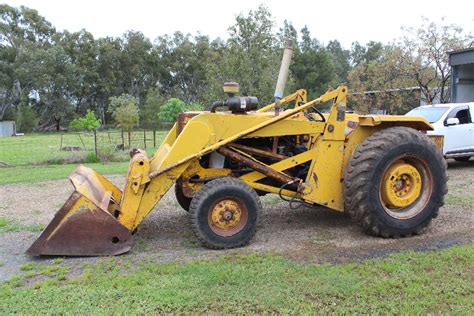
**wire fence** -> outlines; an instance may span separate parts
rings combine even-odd
[[[101,160],[110,161],[123,161],[129,159],[128,151],[133,148],[138,148],[146,150],[149,155],[152,155],[157,147],[159,147],[167,132],[162,130],[135,130],[130,132],[113,130],[109,131],[74,133],[37,133],[29,135],[12,137],[0,137],[0,161],[9,165],[26,165],[48,163],[46,164],[63,163],[72,163],[84,161],[88,157],[97,157]]]
[[[108,131],[93,133],[62,133],[61,135],[59,147],[60,150],[75,150],[75,149],[87,151],[97,151],[103,148],[113,148],[117,150],[122,150],[134,148],[140,148],[144,149],[151,148],[155,148],[160,145],[162,137],[163,131],[149,130],[139,130],[128,132],[112,131]]]

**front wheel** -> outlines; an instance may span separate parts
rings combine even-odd
[[[178,180],[175,184],[175,196],[177,201],[182,208],[187,212],[189,212],[189,210],[192,198],[185,196],[182,187],[182,182],[179,178]]]
[[[413,129],[404,127],[394,127],[377,132],[362,142],[356,149],[349,162],[344,179],[344,192],[346,209],[355,222],[360,224],[366,232],[372,235],[386,237],[402,237],[421,233],[438,214],[440,208],[443,204],[444,196],[447,192],[447,182],[446,163],[441,153],[433,142],[423,134]]]
[[[254,235],[256,230],[258,214],[262,208],[257,193],[249,186],[242,181],[231,177],[223,177],[206,183],[195,195],[192,200],[189,211],[191,215],[192,225],[193,230],[196,236],[204,246],[213,249],[222,249],[240,247],[245,245],[251,240]]]

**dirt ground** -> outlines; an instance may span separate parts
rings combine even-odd
[[[264,207],[256,236],[247,247],[225,251],[208,250],[199,244],[191,231],[188,214],[179,207],[171,190],[144,221],[135,237],[135,245],[128,254],[122,255],[123,259],[148,257],[159,262],[183,261],[212,258],[230,253],[245,254],[256,252],[269,252],[279,254],[292,259],[308,262],[326,262],[335,263],[381,256],[402,250],[424,250],[447,247],[451,245],[474,242],[474,159],[467,163],[449,162],[449,191],[445,206],[441,209],[439,217],[435,219],[423,235],[401,239],[385,239],[368,236],[344,214],[339,213],[323,208],[312,208],[304,206],[297,209],[290,209],[287,203],[282,201],[275,195],[270,195],[263,198]],[[16,232],[0,233],[0,280],[4,280],[18,273],[22,265],[32,261],[47,263],[53,258],[31,259],[23,253],[40,233],[36,231],[28,231],[28,227],[36,223],[47,224],[72,192],[72,187],[67,180],[61,180],[30,184],[16,184],[0,186],[0,217],[5,217],[25,228]],[[87,262],[95,262],[98,258],[67,258],[65,263],[73,267],[78,267]],[[119,185],[123,185],[123,176],[112,176],[108,178]]]

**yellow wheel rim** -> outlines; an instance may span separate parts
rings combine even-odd
[[[423,184],[421,174],[413,165],[403,162],[396,162],[387,169],[382,180],[381,191],[381,196],[385,205],[390,208],[404,208],[411,205],[417,200],[421,193]]]
[[[248,215],[246,207],[241,203],[233,199],[226,199],[228,198],[217,201],[209,210],[208,222],[212,231],[219,235],[224,236],[231,236],[239,232],[245,225],[247,221]]]

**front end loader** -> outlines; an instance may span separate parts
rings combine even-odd
[[[214,249],[239,247],[247,244],[255,234],[258,217],[262,207],[258,196],[270,193],[278,194],[282,199],[312,206],[323,206],[339,212],[347,212],[367,233],[376,236],[397,238],[421,233],[437,215],[447,191],[446,163],[438,146],[424,133],[433,127],[422,117],[358,115],[346,111],[348,87],[340,86],[309,102],[304,89],[282,98],[284,80],[279,80],[274,102],[257,110],[257,98],[237,96],[238,85],[230,82],[223,87],[229,99],[215,102],[208,111],[181,113],[156,153],[150,158],[142,150],[133,150],[125,185],[122,191],[92,169],[80,166],[69,176],[75,191],[26,253],[33,255],[67,255],[80,256],[117,255],[131,250],[133,237],[143,220],[173,185],[178,203],[189,213],[194,233],[204,246]],[[317,106],[329,102],[331,106],[329,113],[321,113]],[[287,72],[289,61],[284,59],[280,74]]]

